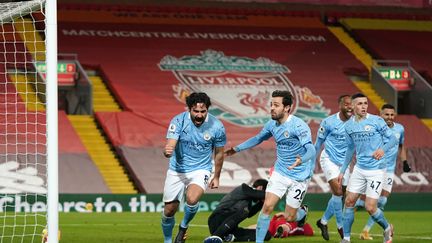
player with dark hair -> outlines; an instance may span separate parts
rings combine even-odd
[[[302,201],[307,190],[308,184],[312,175],[313,164],[313,160],[315,156],[315,149],[312,143],[310,128],[304,121],[297,117],[290,114],[293,101],[291,93],[288,91],[275,90],[272,94],[270,106],[271,120],[266,123],[260,133],[244,142],[226,151],[225,154],[229,156],[247,149],[254,147],[273,136],[276,143],[276,152],[277,158],[274,167],[274,171],[270,177],[263,207],[257,221],[256,238],[256,242],[263,242],[267,234],[271,218],[270,215],[273,211],[275,206],[282,197],[286,194],[286,201],[285,216],[288,222],[298,221],[301,227],[305,223],[307,212],[307,206],[301,206]]]
[[[252,187],[244,183],[233,190],[222,198],[217,208],[213,211],[208,220],[209,229],[211,236],[205,239],[204,242],[207,243],[213,242],[214,243],[225,241],[231,242],[232,241],[255,241],[256,229],[247,229],[237,226],[244,220],[253,216],[262,209],[267,185],[267,180],[263,179],[259,179],[253,182]],[[272,235],[268,234],[266,240],[270,239]]]
[[[392,147],[396,145],[397,140],[393,133],[381,117],[367,113],[368,104],[368,100],[366,96],[362,94],[354,94],[352,98],[354,114],[352,118],[345,124],[347,147],[344,163],[341,168],[337,183],[342,184],[342,179],[351,161],[355,151],[356,153],[356,163],[350,177],[346,193],[345,204],[343,219],[343,225],[344,237],[340,243],[345,243],[350,242],[351,229],[354,219],[354,207],[357,200],[361,194],[366,194],[365,208],[372,217],[384,230],[384,242],[392,242],[393,232],[393,227],[387,221],[382,210],[377,207],[377,202],[383,187],[383,179],[385,175],[386,165],[385,154],[389,152]]]
[[[327,223],[334,214],[336,218],[337,229],[342,239],[343,237],[343,221],[342,212],[343,204],[342,199],[349,175],[349,170],[346,170],[342,184],[342,187],[338,182],[338,177],[340,172],[340,168],[344,162],[347,145],[345,135],[345,125],[352,115],[352,101],[350,95],[342,95],[338,98],[339,112],[331,115],[322,121],[318,130],[317,137],[315,144],[315,148],[318,154],[321,149],[321,147],[324,143],[324,148],[320,156],[319,162],[332,192],[332,196],[329,200],[325,211],[323,215],[316,223],[317,227],[321,230],[321,235],[325,240],[329,240],[328,228]]]
[[[211,104],[210,99],[205,93],[191,93],[185,100],[190,111],[183,112],[173,118],[169,126],[167,134],[167,142],[163,152],[164,156],[169,158],[169,168],[167,172],[164,189],[163,200],[165,204],[162,216],[162,229],[165,243],[172,243],[172,231],[175,224],[175,220],[174,216],[178,209],[180,201],[186,196],[184,211],[184,216],[179,226],[179,230],[174,242],[185,242],[185,237],[189,222],[193,219],[198,210],[199,204],[199,200],[208,186],[216,189],[219,185],[219,180],[224,158],[224,146],[226,143],[226,136],[224,126],[220,121],[210,114],[208,114],[208,110]],[[210,180],[212,168],[212,156],[214,152],[215,168],[213,178]]]
[[[403,168],[404,172],[409,172],[411,169],[406,159],[407,155],[406,150],[404,144],[405,133],[404,128],[401,124],[394,122],[396,115],[395,107],[390,104],[384,104],[381,109],[381,113],[380,114],[390,129],[394,134],[398,140],[398,142],[395,146],[391,147],[389,151],[384,155],[387,165],[386,176],[383,182],[384,183],[381,195],[378,200],[378,208],[384,210],[387,200],[390,195],[392,189],[394,176],[398,154],[403,164]],[[360,235],[360,239],[366,240],[370,240],[374,239],[368,234],[370,230],[374,224],[374,220],[370,217],[369,217],[368,221]],[[364,207],[364,200],[360,199],[356,201],[356,206]]]

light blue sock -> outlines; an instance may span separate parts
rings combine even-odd
[[[364,230],[368,231],[369,232],[372,227],[373,226],[375,222],[373,218],[371,217],[373,216],[369,216],[368,220],[364,228]]]
[[[354,207],[345,207],[343,215],[343,225],[344,239],[350,240],[350,236],[352,225],[354,221]]]
[[[381,208],[379,209],[384,210],[384,206],[386,205],[387,201],[387,197],[381,196],[378,200],[378,208]],[[370,231],[370,230],[373,226],[375,222],[373,218],[370,216],[368,220],[366,226],[365,224],[364,230],[369,231]]]
[[[342,200],[342,196],[338,196],[334,195],[332,197],[333,202],[334,214],[335,214],[337,227],[338,229],[343,227],[343,214],[342,210],[343,206]]]
[[[306,216],[306,211],[301,208],[298,208],[296,216],[296,220],[297,222],[304,218],[305,214]]]
[[[377,211],[372,215],[371,215],[374,221],[377,223],[385,230],[389,225],[385,217],[384,218],[384,214],[381,209],[377,208]]]
[[[263,243],[269,227],[270,221],[270,216],[265,214],[263,214],[262,211],[259,215],[257,223],[256,234],[256,243]]]
[[[194,217],[197,212],[199,207],[199,203],[198,203],[194,205],[189,205],[186,203],[185,202],[184,211],[184,216],[181,222],[180,226],[183,228],[187,228],[189,223]]]
[[[173,217],[166,217],[162,211],[162,217],[161,224],[164,237],[164,243],[171,243],[172,241],[172,233],[175,223],[175,218]]]
[[[361,199],[358,199],[355,204],[355,207],[363,207],[364,209],[365,205],[365,201]]]
[[[334,214],[334,208],[333,199],[333,195],[329,200],[327,206],[327,207],[321,219],[322,223],[327,224],[327,223],[331,218]]]
[[[381,208],[379,209],[384,210],[384,208],[387,202],[387,197],[383,196],[381,196],[378,200],[378,208]]]

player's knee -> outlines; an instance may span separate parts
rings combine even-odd
[[[164,210],[163,212],[166,217],[170,217],[174,216],[177,210],[178,206],[178,201],[173,201],[175,202],[166,203],[164,206]]]
[[[365,210],[371,215],[375,213],[377,209],[377,205],[371,204],[366,203],[365,206]]]
[[[347,197],[345,199],[345,207],[354,207],[356,201],[355,198]]]
[[[164,215],[167,217],[173,217],[175,215],[176,211],[175,209],[164,209]]]
[[[262,209],[262,213],[269,215],[273,212],[274,206],[272,205],[264,205]]]
[[[199,202],[199,198],[188,198],[186,201],[187,204],[191,206],[195,205]]]

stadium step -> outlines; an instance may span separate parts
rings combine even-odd
[[[110,93],[109,89],[105,84],[103,80],[100,76],[94,75],[89,75],[89,78],[92,84],[93,88],[93,110],[96,112],[116,112],[121,111],[121,109],[119,105],[115,100],[111,93]]]
[[[432,119],[421,119],[421,120],[432,132]]]
[[[112,193],[137,193],[132,182],[130,181],[128,176],[120,162],[117,158],[106,140],[99,130],[93,117],[84,115],[69,115],[68,117],[72,125],[86,148],[88,153],[104,179],[107,186],[108,186]]]
[[[331,32],[338,38],[341,43],[345,45],[352,54],[370,71],[373,63],[372,58],[358,43],[345,32],[343,28],[339,27],[328,27]]]
[[[36,61],[45,61],[45,43],[41,36],[34,26],[34,20],[26,18],[21,18],[14,22],[14,26],[19,34],[22,40],[25,40],[25,44],[27,49],[32,55],[33,59]]]
[[[372,87],[369,81],[355,81],[353,82],[362,93],[367,96],[372,103],[376,106],[378,110],[386,103],[384,99],[376,93],[376,92]]]
[[[346,47],[367,69],[368,69],[369,73],[372,67],[373,61],[372,57],[352,38],[346,33],[342,27],[328,27],[329,29]],[[386,103],[384,99],[380,96],[378,94],[368,81],[354,81],[354,83],[359,90],[368,97],[371,102],[379,109],[380,109],[382,105]]]
[[[410,20],[400,20],[378,19],[351,18],[340,18],[340,23],[350,29],[357,29],[380,30],[396,30],[417,31],[432,31],[432,21]]]
[[[34,87],[35,83],[34,79],[28,76],[30,75],[12,73],[8,76],[13,82],[17,91],[20,96],[21,100],[25,103],[27,111],[42,111],[46,110],[44,104],[40,101],[36,91]]]

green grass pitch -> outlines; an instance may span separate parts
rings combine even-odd
[[[163,242],[162,234],[160,226],[160,213],[61,213],[59,218],[62,237],[60,243],[103,243],[107,242],[114,243]],[[394,225],[395,231],[394,242],[432,242],[432,212],[404,212],[399,211],[397,212],[385,212],[386,217]],[[210,213],[206,212],[199,212],[191,223],[188,232],[188,238],[186,242],[193,243],[202,242],[204,238],[208,236],[207,219]],[[382,229],[376,224],[372,230],[374,241],[363,241],[358,238],[362,228],[367,219],[367,213],[363,211],[356,212],[355,221],[353,227],[352,242],[382,242]],[[322,238],[319,231],[315,225],[316,220],[322,215],[322,212],[316,211],[309,212],[308,221],[314,228],[315,234],[313,237],[309,237],[299,236],[286,239],[272,239],[271,242],[325,242]],[[329,222],[330,242],[339,242],[340,240],[336,232],[334,218]],[[174,230],[174,238],[177,231],[178,225],[183,214],[179,213],[176,216],[176,226]],[[245,226],[256,223],[256,216],[241,224]]]

